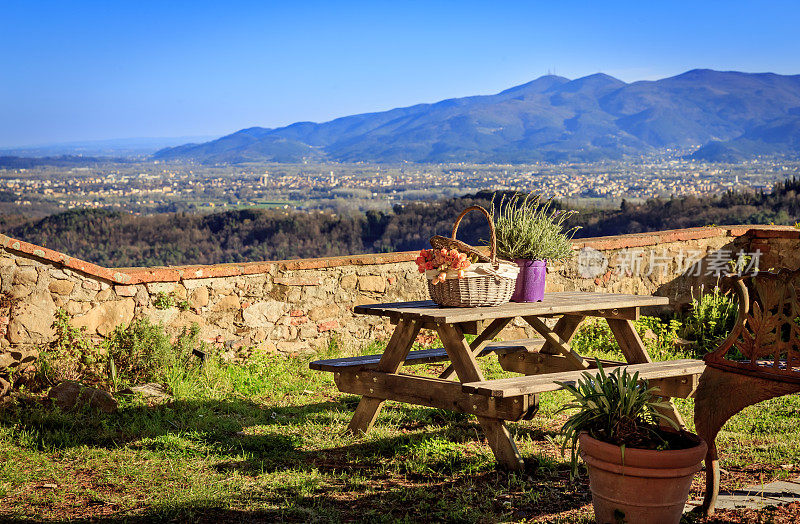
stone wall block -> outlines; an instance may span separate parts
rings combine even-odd
[[[207,287],[197,287],[192,290],[190,295],[188,301],[192,308],[199,309],[207,306],[209,302],[209,291]]]
[[[100,291],[102,287],[100,283],[100,282],[93,280],[87,279],[82,282],[82,287],[87,290],[96,291]]]
[[[134,300],[137,306],[144,306],[149,304],[149,295],[146,290],[145,286],[137,286],[136,294],[135,295]]]
[[[49,284],[48,288],[50,292],[59,295],[67,296],[71,293],[75,286],[75,282],[68,280],[52,280]]]
[[[340,281],[340,285],[341,289],[346,290],[355,290],[358,280],[356,275],[352,274],[347,274],[342,277]]]
[[[276,276],[273,280],[273,284],[288,286],[317,286],[321,284],[322,280],[319,276],[313,275],[306,275],[298,276],[293,275],[289,276]]]
[[[14,275],[16,271],[16,265],[12,266],[0,266],[0,292],[5,294],[10,292],[14,285]]]
[[[308,318],[313,321],[317,322],[323,320],[333,318],[337,318],[345,312],[341,307],[335,304],[328,304],[313,309],[308,312]]]
[[[230,295],[224,295],[218,298],[214,304],[211,308],[212,311],[217,312],[224,312],[237,311],[241,308],[241,304],[238,296],[232,294]]]
[[[60,269],[56,269],[53,268],[49,269],[49,273],[52,278],[62,280],[66,280],[70,279],[70,275],[69,277],[66,272]]]
[[[49,342],[53,336],[53,331],[52,327],[55,316],[56,306],[48,292],[39,292],[32,295],[25,300],[16,304],[12,311],[7,334],[8,340],[13,344],[31,343],[36,344]]]
[[[71,323],[78,328],[85,327],[88,334],[92,334],[96,333],[102,336],[110,334],[117,326],[129,324],[133,319],[135,307],[135,301],[129,297],[124,299],[105,302],[94,307],[84,314],[73,318]]]
[[[384,293],[386,288],[386,280],[384,277],[375,275],[366,275],[358,277],[358,286],[361,291],[367,292]]]
[[[40,262],[36,260],[23,256],[19,256],[15,259],[18,266],[23,267],[36,266],[40,264]]]
[[[151,295],[156,295],[160,293],[164,294],[168,294],[173,293],[176,287],[176,283],[172,282],[152,282],[145,284],[147,291]]]
[[[254,327],[266,327],[271,326],[281,318],[286,310],[286,304],[278,301],[269,300],[257,302],[252,304],[242,312],[243,321],[247,326]]]
[[[317,328],[320,333],[330,331],[335,329],[339,327],[339,322],[336,320],[330,320],[317,324]]]
[[[33,286],[16,285],[12,285],[9,291],[4,294],[13,300],[20,300],[25,298],[32,294],[34,290]]]
[[[132,285],[118,285],[114,288],[117,296],[122,297],[134,297],[137,291],[137,287]]]
[[[14,273],[13,282],[14,285],[36,285],[39,278],[39,274],[35,268],[31,267],[27,267],[23,268],[20,268]]]

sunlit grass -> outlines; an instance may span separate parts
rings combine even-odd
[[[257,352],[246,364],[226,364],[216,359],[166,370],[166,386],[174,393],[171,399],[154,401],[139,397],[122,397],[117,414],[62,413],[30,398],[0,412],[0,516],[38,520],[107,517],[153,521],[205,521],[250,520],[411,522],[415,520],[481,522],[524,520],[558,522],[590,522],[591,509],[585,477],[574,485],[569,482],[569,464],[550,441],[566,416],[555,412],[567,399],[565,392],[541,394],[539,412],[532,420],[508,424],[528,467],[523,474],[499,470],[474,416],[387,401],[371,433],[357,438],[343,433],[359,398],[338,393],[330,374],[310,371],[307,360]],[[742,412],[727,424],[720,437],[723,468],[754,477],[753,465],[759,465],[758,475],[774,478],[798,471],[800,460],[800,399],[796,395],[765,402]],[[589,322],[572,341],[575,348],[588,356],[617,359],[623,358],[602,322]],[[650,353],[663,358],[686,358],[671,349],[671,338],[650,326],[639,326]],[[509,376],[491,356],[479,360],[487,378]],[[677,400],[678,408],[692,427],[692,400]],[[436,375],[444,365],[420,365],[416,371]],[[386,342],[371,342],[364,352],[379,353]],[[324,357],[341,353],[333,346]]]

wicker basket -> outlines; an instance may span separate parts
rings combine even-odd
[[[467,213],[473,210],[478,210],[485,216],[489,224],[490,232],[490,249],[489,262],[480,266],[486,265],[484,272],[488,274],[448,279],[441,283],[433,284],[431,278],[428,278],[428,288],[432,300],[441,306],[450,307],[470,307],[493,306],[509,302],[515,287],[516,278],[511,278],[496,272],[500,267],[496,255],[496,239],[495,230],[490,215],[482,206],[470,206],[459,215],[453,227],[452,239],[455,239],[460,222]],[[467,246],[471,250],[475,249]]]

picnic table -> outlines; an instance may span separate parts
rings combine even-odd
[[[605,369],[627,364],[630,372],[639,371],[641,378],[660,388],[659,395],[667,398],[692,396],[705,364],[701,361],[688,359],[654,363],[633,325],[641,307],[667,305],[668,299],[663,297],[584,292],[557,292],[546,294],[543,301],[532,303],[509,303],[493,307],[455,308],[440,307],[431,301],[420,301],[356,306],[354,313],[387,317],[396,326],[383,354],[315,361],[309,365],[312,369],[334,373],[335,383],[340,391],[362,396],[348,427],[350,432],[368,432],[386,399],[475,415],[498,462],[509,469],[523,469],[523,460],[505,423],[532,417],[538,407],[538,394],[561,389],[560,383],[574,383],[583,372],[597,373],[595,362],[585,359],[571,348],[569,342],[585,317],[599,317],[606,320],[627,362],[602,361]],[[500,342],[492,341],[516,317],[524,319],[542,338]],[[495,353],[503,369],[525,375],[486,381],[475,358]],[[402,366],[445,361],[451,363],[437,378],[400,373]],[[444,348],[409,351],[421,329],[436,330]],[[671,402],[665,414],[682,426],[683,421]],[[552,317],[559,317],[552,329],[544,320]],[[477,335],[470,343],[465,334]]]

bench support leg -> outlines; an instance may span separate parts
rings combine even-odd
[[[800,384],[786,383],[730,372],[707,366],[701,376],[695,398],[695,410],[694,417],[697,434],[706,441],[708,448],[705,460],[706,472],[706,490],[702,508],[704,515],[713,515],[720,486],[720,471],[715,438],[726,421],[746,407],[768,399],[800,391]]]
[[[390,373],[396,373],[402,365],[422,326],[421,322],[400,320],[397,325],[382,357],[375,370]],[[365,396],[361,399],[346,431],[352,434],[366,433],[372,426],[385,399]]]
[[[437,330],[454,368],[461,382],[470,382],[483,381],[484,378],[473,353],[462,332],[458,327],[443,323],[438,325]],[[478,420],[498,463],[511,470],[524,470],[524,462],[516,446],[510,433],[503,420],[488,417],[478,416]]]

